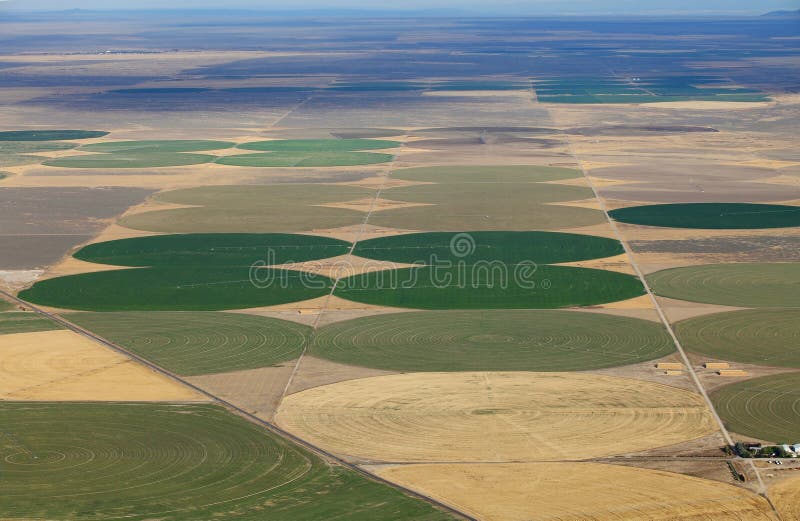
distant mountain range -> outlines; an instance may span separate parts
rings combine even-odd
[[[782,18],[800,18],[800,9],[796,10],[781,10],[769,12],[762,15],[763,17]]]

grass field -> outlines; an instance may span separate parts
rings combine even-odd
[[[62,328],[58,324],[37,314],[28,312],[23,312],[5,311],[9,308],[0,308],[0,326],[0,335],[32,332],[54,330]]]
[[[399,374],[358,379],[317,387],[286,396],[276,416],[277,424],[292,433],[334,452],[368,460],[391,462],[477,462],[577,460],[664,446],[704,436],[717,430],[711,415],[699,394],[652,382],[582,373],[537,373],[517,371],[513,372],[432,372]]]
[[[289,270],[266,268],[251,271],[250,267],[230,266],[169,266],[163,267],[126,269],[65,276],[38,282],[19,294],[21,298],[37,304],[84,311],[211,311],[274,305],[300,301],[329,294],[332,281],[326,277]],[[257,277],[263,282],[261,287],[253,284],[251,276]]]
[[[274,140],[245,143],[237,146],[237,148],[270,153],[245,154],[228,156],[218,159],[218,163],[227,165],[257,167],[315,167],[365,165],[390,162],[394,158],[393,154],[364,152],[366,150],[376,150],[397,148],[401,143],[396,141],[365,139],[293,139],[291,140]]]
[[[579,178],[583,174],[578,170],[569,168],[528,165],[502,166],[484,165],[466,165],[462,166],[440,166],[399,169],[392,172],[392,178],[412,181],[446,183],[494,183],[505,182],[518,183],[543,182]]]
[[[9,154],[27,154],[39,152],[44,152],[66,150],[74,149],[79,144],[70,142],[46,141],[4,141],[0,140],[0,154],[6,155]]]
[[[687,203],[683,204],[663,204],[622,208],[609,212],[610,216],[619,222],[651,226],[702,229],[751,229],[778,228],[800,226],[800,207],[782,205],[739,203]]]
[[[667,269],[648,275],[647,279],[655,293],[661,296],[697,302],[744,307],[800,307],[800,293],[796,290],[800,282],[800,263],[756,263],[754,264],[717,264]]]
[[[798,410],[800,410],[800,373],[789,373],[762,377],[725,386],[713,392],[711,397],[716,409],[730,431],[776,443],[796,443],[800,438],[800,421],[798,421]]]
[[[191,152],[225,149],[233,147],[236,143],[224,141],[202,140],[144,140],[142,141],[114,141],[89,144],[81,146],[81,150],[93,152],[143,154]]]
[[[46,159],[44,156],[23,155],[5,154],[0,154],[0,167],[10,167],[31,164],[38,163]]]
[[[179,233],[210,232],[215,233],[240,233],[289,232],[354,225],[363,222],[365,214],[354,210],[316,206],[327,203],[356,200],[375,195],[373,191],[356,187],[315,184],[311,185],[291,185],[263,186],[226,186],[191,188],[160,193],[154,198],[163,202],[198,206],[194,208],[185,208],[155,211],[137,214],[121,219],[120,224],[131,228],[155,231]]]
[[[675,330],[684,346],[687,350],[724,360],[772,366],[800,368],[800,327],[800,309],[760,309],[737,311],[707,315],[685,320],[675,324]]]
[[[225,165],[249,167],[322,167],[367,165],[391,162],[395,156],[390,154],[353,151],[323,151],[319,152],[298,150],[282,152],[231,155],[220,158],[215,162]]]
[[[0,518],[81,520],[115,519],[176,521],[206,519],[268,519],[278,521],[314,521],[322,519],[385,520],[441,520],[448,516],[389,487],[368,480],[348,470],[328,464],[317,457],[213,405],[193,405],[1,403],[0,424],[4,425],[0,446],[3,471],[0,475]]]
[[[456,264],[451,267],[438,266],[419,267],[359,274],[340,280],[334,295],[354,301],[383,306],[424,309],[514,309],[555,308],[592,305],[629,299],[644,294],[643,286],[635,276],[610,271],[560,266],[494,266],[488,270],[473,264],[465,265]]]
[[[284,320],[234,313],[200,312],[148,312],[113,313],[72,313],[65,315],[69,320],[177,374],[188,376],[266,367],[298,357],[310,332],[309,327]]]
[[[129,168],[149,168],[196,165],[210,162],[214,160],[217,156],[202,154],[155,152],[150,153],[130,152],[119,152],[117,153],[109,153],[71,156],[45,160],[42,164],[48,166],[66,168],[96,168],[100,169]]]
[[[342,363],[396,371],[560,371],[583,370],[631,364],[664,356],[674,351],[672,342],[661,324],[632,318],[563,311],[497,310],[474,311],[432,311],[379,315],[340,322],[325,326],[317,331],[310,349],[310,354]]]
[[[455,262],[465,259],[471,262],[484,261],[497,261],[507,264],[514,264],[524,261],[531,261],[541,264],[569,262],[614,256],[624,252],[621,243],[615,240],[601,237],[564,233],[542,232],[499,232],[476,231],[472,232],[437,232],[399,235],[359,241],[353,253],[366,258],[406,263],[430,263],[431,259]]]
[[[436,231],[469,230],[549,230],[594,225],[604,221],[602,212],[594,209],[548,205],[548,203],[587,199],[593,197],[592,191],[585,187],[526,182],[496,182],[487,176],[485,181],[447,182],[391,188],[382,192],[382,197],[393,200],[425,204],[429,206],[406,207],[378,212],[371,216],[370,223],[382,226],[391,226],[399,228]]]
[[[98,131],[74,130],[26,130],[22,131],[8,131],[0,132],[0,141],[47,141],[74,140],[96,138],[102,137],[108,134],[108,132]]]
[[[280,152],[332,152],[389,149],[399,147],[402,143],[397,141],[366,139],[293,139],[291,140],[275,140],[251,142],[238,145],[237,148],[246,150]]]
[[[292,234],[185,234],[152,236],[117,240],[91,244],[82,248],[73,255],[77,259],[90,262],[113,265],[142,267],[149,266],[235,266],[250,267],[254,262],[263,261],[273,264],[300,262],[333,257],[347,253],[351,243],[326,237]]]

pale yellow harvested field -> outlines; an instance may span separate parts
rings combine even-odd
[[[347,209],[367,213],[379,211],[413,207],[422,206],[431,206],[431,204],[423,203],[418,203],[399,201],[395,201],[387,199],[363,198],[365,199],[343,202],[326,203],[312,206],[316,206]]]
[[[800,476],[793,476],[771,487],[769,495],[771,499],[780,513],[783,521],[800,521]]]
[[[285,397],[275,421],[286,430],[328,450],[361,460],[399,462],[574,460],[648,449],[677,443],[707,435],[717,429],[700,395],[661,384],[623,378],[571,373],[496,372],[466,372],[462,373],[414,373],[367,378],[318,387]]]
[[[767,501],[752,492],[722,483],[668,472],[595,463],[512,463],[508,464],[421,464],[384,467],[374,471],[381,477],[430,496],[484,521],[551,521],[555,520],[630,521],[757,521],[776,520]]]
[[[376,260],[363,258],[358,256],[346,254],[325,259],[293,263],[289,263],[270,266],[280,268],[317,274],[332,278],[342,277],[342,278],[365,273],[413,267],[414,265],[410,264]]]
[[[103,347],[88,339],[68,330],[0,335],[0,400],[75,401],[206,401],[205,397],[144,367],[121,355]]]

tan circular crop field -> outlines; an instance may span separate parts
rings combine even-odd
[[[387,467],[376,471],[379,476],[429,496],[484,521],[535,521],[576,519],[598,521],[639,521],[643,520],[676,521],[756,521],[776,519],[767,501],[749,491],[719,482],[662,471],[595,463],[508,463],[504,464],[418,464]]]
[[[700,395],[661,384],[615,377],[570,373],[501,372],[463,372],[459,373],[414,373],[382,376],[342,382],[310,389],[287,397],[276,415],[276,423],[290,432],[328,450],[361,460],[396,462],[577,460],[670,445],[707,435],[717,429]]]

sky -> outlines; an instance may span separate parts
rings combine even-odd
[[[80,8],[90,9],[195,8],[204,9],[223,8],[239,8],[284,11],[289,5],[293,9],[306,10],[323,9],[327,10],[338,9],[355,10],[359,9],[380,10],[384,9],[405,10],[452,9],[477,15],[520,14],[631,14],[654,13],[688,13],[705,14],[714,12],[727,13],[757,14],[777,9],[800,9],[800,0],[489,0],[405,0],[401,3],[384,3],[373,0],[304,0],[288,3],[284,0],[171,0],[167,2],[163,0],[0,0],[0,10],[59,10]]]

